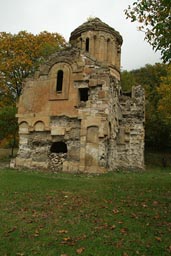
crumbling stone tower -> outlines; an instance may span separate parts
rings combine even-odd
[[[103,172],[120,168],[144,168],[144,90],[139,86],[133,88],[131,94],[124,94],[121,89],[120,84],[120,56],[121,52],[122,38],[119,33],[97,18],[95,18],[83,24],[71,33],[70,41],[71,47],[52,55],[46,63],[42,66],[32,79],[27,80],[18,106],[19,138],[19,149],[16,161],[16,166],[23,166],[31,168],[44,168],[50,171],[87,172]]]

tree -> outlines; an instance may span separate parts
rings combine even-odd
[[[145,127],[145,144],[147,148],[159,149],[169,147],[171,146],[171,139],[170,141],[171,133],[171,124],[165,122],[164,116],[161,111],[158,110],[158,105],[163,96],[159,91],[160,85],[165,77],[166,80],[168,75],[167,64],[162,64],[156,63],[158,64],[152,65],[147,64],[146,66],[136,70],[133,70],[129,72],[127,71],[125,76],[125,70],[123,76],[121,73],[122,83],[124,79],[124,84],[129,83],[129,85],[131,80],[135,83],[131,85],[136,85],[140,84],[144,87],[146,95],[146,112],[145,110],[146,115],[145,120],[146,118]],[[167,108],[167,105],[164,106]]]
[[[137,83],[141,84],[145,89],[146,95],[146,114],[145,131],[146,135],[145,139],[146,147],[158,149],[162,149],[167,148],[171,146],[170,140],[171,132],[171,126],[164,121],[163,116],[159,110],[158,112],[158,104],[162,97],[158,90],[162,81],[162,79],[167,77],[167,65],[165,64],[160,64],[158,63],[154,65],[149,65],[149,64],[144,67],[139,69],[140,70],[134,70],[130,73],[134,74],[136,82]]]
[[[16,145],[16,140],[18,129],[17,119],[15,117],[16,111],[16,107],[14,106],[5,106],[1,108],[0,109],[0,140],[3,140],[4,138],[8,138],[8,142],[9,141],[11,145],[10,145],[12,150],[11,152],[11,156],[13,156],[13,152],[14,148]]]
[[[158,110],[160,114],[161,114],[163,119],[166,124],[170,124],[171,126],[171,65],[168,65],[167,72],[167,76],[163,77],[162,77],[160,85],[158,88],[158,92],[160,96],[160,98],[158,104]]]
[[[132,6],[129,5],[127,10],[125,10],[126,17],[131,19],[131,23],[132,22],[138,21],[140,23],[139,30],[145,32],[145,39],[152,45],[153,49],[157,51],[157,50],[161,51],[162,58],[165,63],[169,62],[170,64],[171,58],[171,7],[170,0],[138,0],[132,4],[134,5]]]
[[[135,80],[134,75],[130,72],[126,70],[125,70],[121,72],[121,81],[122,89],[125,91],[131,91],[132,86],[135,85]]]
[[[48,56],[58,50],[65,46],[65,42],[64,38],[60,35],[56,33],[49,33],[45,31],[37,35],[34,35],[25,31],[22,31],[17,34],[12,35],[11,33],[1,32],[0,35],[0,97],[8,98],[15,103],[22,91],[23,81],[25,79],[31,75],[36,71],[38,67],[44,60]]]
[[[0,35],[0,141],[6,138],[11,142],[12,152],[13,156],[13,149],[16,143],[16,136],[18,128],[17,123],[17,119],[15,118],[16,110],[16,103],[18,99],[22,92],[23,85],[23,81],[28,77],[34,74],[40,64],[51,54],[63,48],[66,44],[64,38],[60,35],[56,33],[49,33],[45,31],[37,35],[34,35],[25,31],[22,31],[17,34],[12,35],[11,33],[1,32]]]

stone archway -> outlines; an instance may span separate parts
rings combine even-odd
[[[65,143],[61,141],[57,142],[52,143],[50,150],[51,153],[67,153],[67,147],[66,143]]]
[[[37,121],[34,125],[34,130],[37,131],[44,131],[45,130],[45,126],[44,122],[40,121]]]

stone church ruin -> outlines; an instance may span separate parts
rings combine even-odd
[[[99,173],[120,168],[144,168],[144,91],[141,86],[133,87],[131,94],[123,93],[120,84],[120,63],[122,39],[121,35],[111,27],[104,23],[97,17],[86,22],[77,28],[71,33],[70,40],[71,47],[58,52],[52,55],[46,63],[41,66],[34,76],[26,81],[18,106],[19,140],[19,150],[15,161],[16,167],[42,168],[55,172],[59,171],[68,172],[82,172]]]

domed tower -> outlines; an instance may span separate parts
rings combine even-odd
[[[121,35],[115,30],[114,29],[103,22],[98,18],[94,18],[84,23],[80,26],[77,28],[71,33],[70,40],[71,45],[78,48],[83,50],[85,52],[89,53],[89,54],[100,62],[102,62],[107,65],[112,67],[118,71],[120,71],[121,46],[123,41]]]

